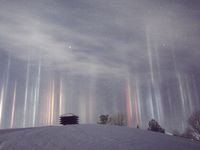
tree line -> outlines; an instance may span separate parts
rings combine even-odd
[[[188,126],[183,133],[179,133],[178,131],[174,131],[173,134],[175,136],[177,136],[191,139],[192,140],[200,141],[200,110],[195,112],[189,117],[189,118],[187,122]],[[115,125],[122,126],[127,126],[127,118],[125,114],[123,113],[117,113],[113,115],[111,115],[105,114],[107,115],[101,114],[99,117],[99,121],[96,123],[101,124]],[[147,130],[156,132],[165,133],[165,129],[160,126],[158,122],[154,119],[151,119],[148,124],[148,128]],[[137,128],[139,128],[139,125],[137,125]]]

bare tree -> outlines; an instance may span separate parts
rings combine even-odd
[[[110,114],[108,123],[112,125],[125,126],[127,125],[127,118],[125,114],[123,113],[116,113],[118,114],[111,115]]]
[[[98,124],[108,124],[109,115],[102,115],[102,113],[99,117],[99,121]]]
[[[107,124],[112,125],[125,126],[127,125],[127,121],[126,116],[124,113],[115,113],[117,114],[109,115],[101,115],[99,116],[99,120],[98,124]]]
[[[197,111],[195,112],[189,117],[188,122],[189,127],[186,129],[183,135],[183,137],[185,137],[196,140],[200,141],[200,111]]]
[[[180,135],[182,137],[191,139],[195,140],[195,138],[193,134],[194,133],[191,127],[187,127],[184,132],[184,133]]]

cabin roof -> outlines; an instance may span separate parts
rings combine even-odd
[[[61,117],[66,117],[77,116],[72,113],[67,113],[60,116]]]

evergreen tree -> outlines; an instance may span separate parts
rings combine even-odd
[[[149,125],[148,130],[156,132],[165,133],[165,130],[160,126],[156,120],[152,119],[153,120],[149,121]]]

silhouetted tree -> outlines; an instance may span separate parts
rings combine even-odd
[[[160,126],[156,120],[152,119],[153,120],[149,121],[149,125],[148,130],[156,132],[165,133],[165,130]]]

